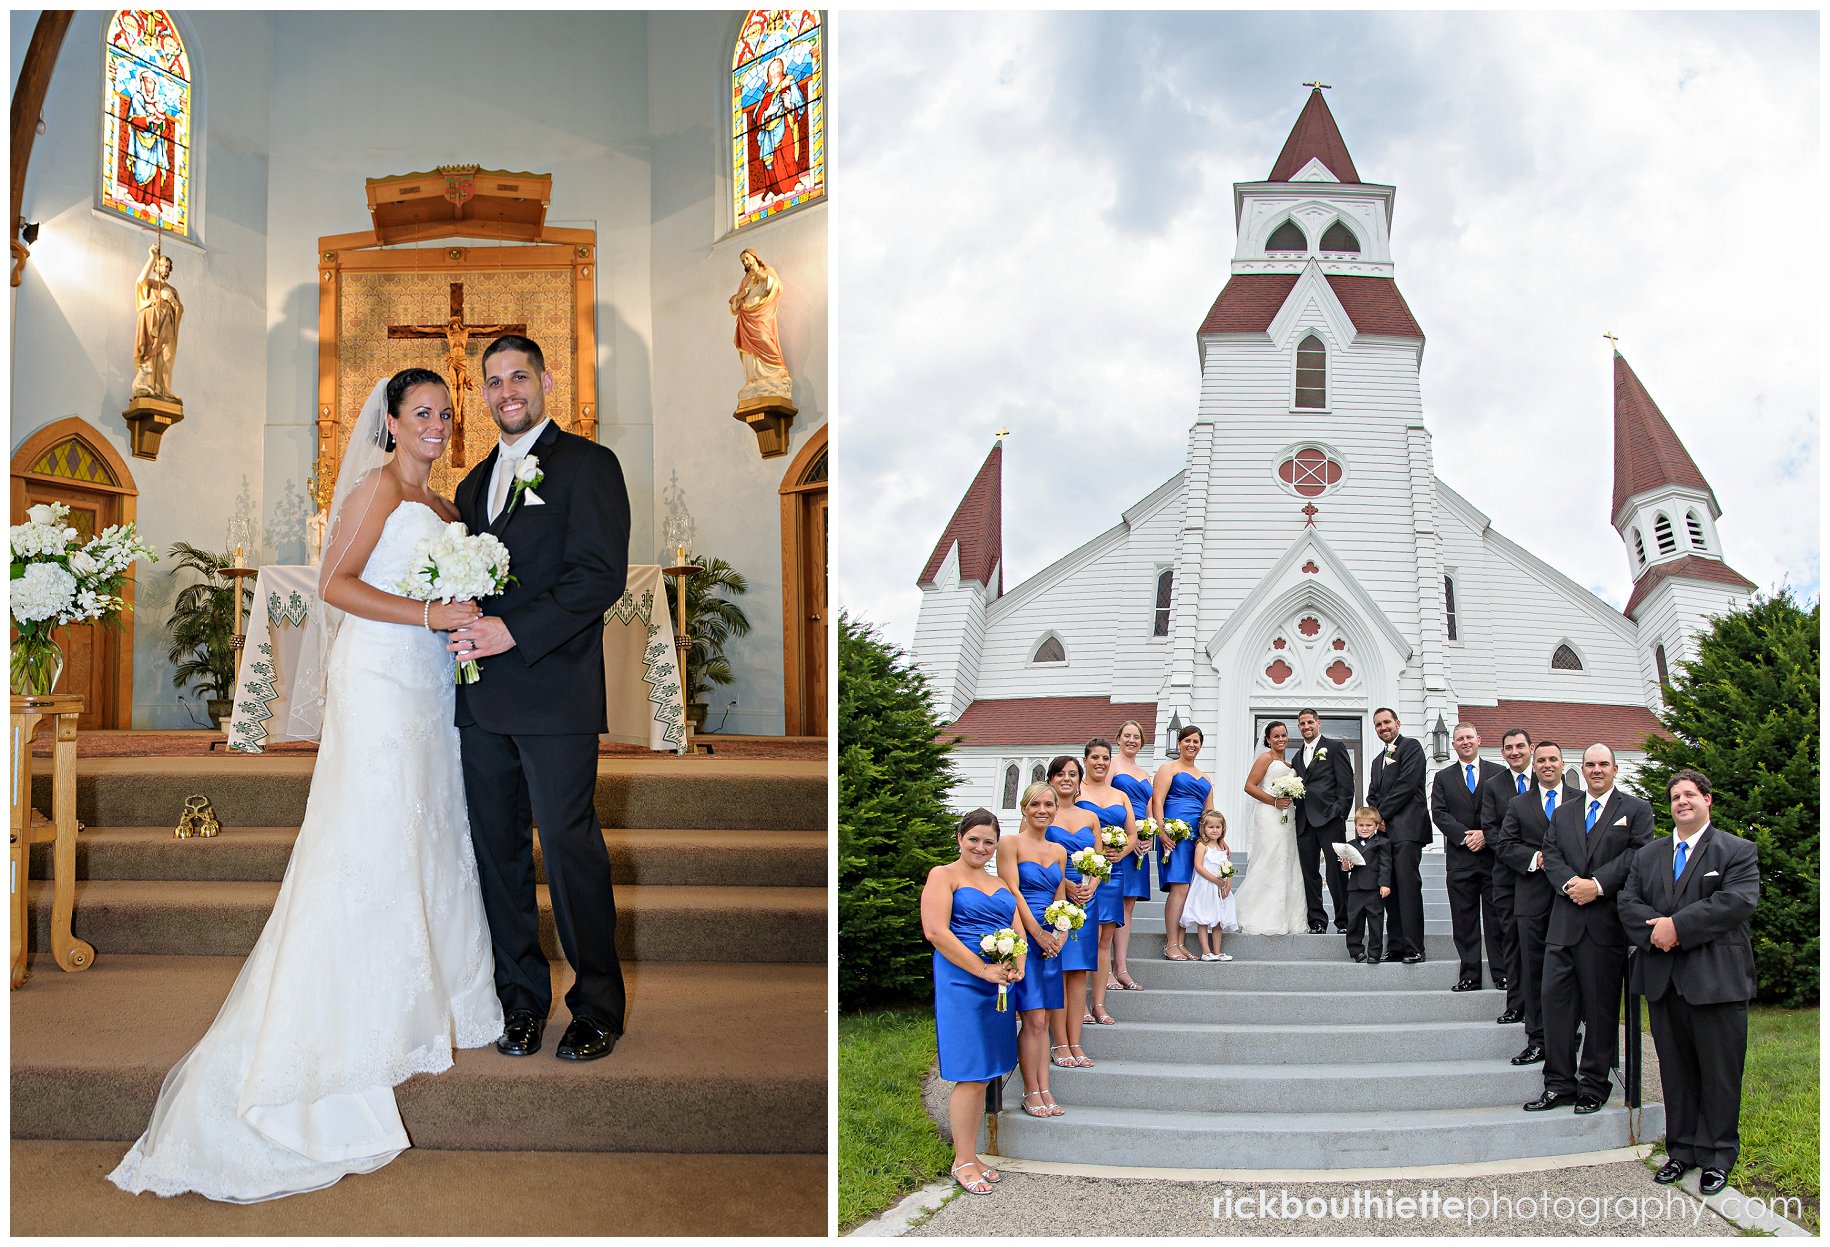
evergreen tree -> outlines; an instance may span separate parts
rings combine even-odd
[[[1671,831],[1666,785],[1675,770],[1692,766],[1707,775],[1714,789],[1711,821],[1756,842],[1762,889],[1751,927],[1760,1000],[1790,1007],[1817,1003],[1819,988],[1818,879],[1819,843],[1819,603],[1805,609],[1784,587],[1774,596],[1757,596],[1742,609],[1716,619],[1699,639],[1695,658],[1682,664],[1665,696],[1665,709],[1658,719],[1670,737],[1652,737],[1647,744],[1648,760],[1635,779],[1641,795],[1653,803],[1662,835]]]
[[[942,724],[933,710],[924,676],[909,662],[903,652],[842,612],[839,621],[839,995],[842,1008],[922,997],[930,986],[930,950],[922,931],[918,900],[930,868],[953,859],[955,821],[944,801],[956,778]]]

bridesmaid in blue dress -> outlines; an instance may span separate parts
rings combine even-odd
[[[1081,1048],[1082,1025],[1094,1019],[1086,1006],[1089,975],[1098,967],[1097,880],[1083,878],[1070,861],[1066,866],[1066,897],[1086,910],[1086,922],[1079,931],[1071,932],[1061,955],[1065,998],[1063,1010],[1050,1014],[1051,1064],[1065,1068],[1092,1067],[1094,1063]],[[1069,856],[1087,847],[1097,850],[1098,817],[1075,804],[1083,775],[1081,761],[1065,754],[1052,760],[1047,779],[1057,795],[1058,809],[1046,838],[1061,845]]]
[[[1046,908],[1065,893],[1066,850],[1048,840],[1046,833],[1057,811],[1057,793],[1046,783],[1037,780],[1024,791],[1020,807],[1023,819],[1019,833],[999,843],[997,855],[999,877],[1023,900],[1017,911],[1030,946],[1024,976],[1011,991],[1011,1003],[1019,1018],[1018,1056],[1024,1087],[1022,1109],[1032,1117],[1062,1116],[1065,1111],[1055,1104],[1049,1090],[1049,1067],[1046,1059],[1049,1013],[1062,1009],[1064,998],[1060,953],[1066,938],[1041,923]]]
[[[1134,721],[1126,721],[1117,732],[1119,752],[1113,764],[1110,783],[1128,798],[1132,812],[1133,848],[1115,867],[1114,878],[1119,885],[1125,921],[1114,930],[1112,984],[1122,990],[1143,990],[1128,974],[1128,949],[1131,931],[1130,922],[1137,900],[1151,897],[1150,861],[1156,846],[1137,841],[1136,826],[1150,815],[1152,789],[1149,777],[1136,758],[1145,738],[1142,726]]]
[[[987,867],[995,855],[1000,831],[996,817],[982,807],[964,816],[957,833],[959,859],[930,871],[920,900],[924,934],[934,948],[935,1020],[941,1078],[955,1083],[948,1109],[956,1160],[951,1172],[961,1187],[971,1194],[988,1194],[1001,1175],[989,1168],[975,1150],[987,1082],[1003,1077],[1017,1066],[1017,1024],[1013,1011],[997,1012],[998,986],[1022,981],[1024,957],[1011,966],[986,960],[979,945],[985,934],[1017,926],[1015,895]]]
[[[1098,964],[1091,982],[1091,1018],[1101,1025],[1110,1025],[1116,1020],[1105,1009],[1106,992],[1119,985],[1111,978],[1115,935],[1127,921],[1119,868],[1122,862],[1135,859],[1131,851],[1135,830],[1129,799],[1108,781],[1113,762],[1111,744],[1101,737],[1090,741],[1083,752],[1087,778],[1082,785],[1075,805],[1092,813],[1099,821],[1098,833],[1103,836],[1110,828],[1124,832],[1125,844],[1119,847],[1098,846],[1113,868],[1112,878],[1100,884],[1094,896],[1099,935]]]
[[[1201,814],[1213,805],[1213,782],[1194,765],[1203,744],[1202,730],[1190,724],[1178,734],[1178,758],[1159,767],[1153,780],[1152,814],[1161,824],[1169,819],[1182,819],[1192,830],[1198,826]],[[1193,876],[1194,836],[1178,843],[1167,863],[1162,861],[1160,845],[1157,858],[1161,864],[1161,888],[1167,895],[1165,903],[1165,958],[1176,962],[1193,960],[1183,943],[1181,917]]]

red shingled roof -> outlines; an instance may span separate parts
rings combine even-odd
[[[932,584],[950,548],[957,541],[960,547],[959,565],[962,580],[990,585],[995,572],[994,596],[1002,595],[1001,538],[1001,477],[1002,439],[994,445],[956,510],[925,565],[917,583],[922,586]]]
[[[1503,733],[1518,726],[1529,732],[1533,740],[1553,740],[1561,746],[1567,760],[1580,757],[1580,751],[1595,743],[1604,743],[1617,750],[1642,751],[1644,740],[1651,735],[1667,736],[1650,710],[1642,705],[1622,706],[1521,700],[1500,702],[1495,706],[1462,705],[1459,720],[1471,724],[1481,733],[1483,744],[1497,746]]]
[[[1756,588],[1753,582],[1715,558],[1691,554],[1666,563],[1654,564],[1643,573],[1635,584],[1623,613],[1631,619],[1637,608],[1659,583],[1672,577],[1684,577],[1731,585],[1750,591]]]
[[[1359,183],[1360,179],[1337,126],[1320,89],[1313,89],[1267,180],[1271,182],[1287,182],[1313,158],[1319,159],[1341,183]]]
[[[1668,422],[1618,350],[1614,355],[1615,465],[1612,514],[1617,517],[1632,496],[1672,484],[1693,487],[1714,494]]]
[[[966,745],[1051,746],[1082,748],[1087,740],[1097,737],[1113,738],[1122,722],[1135,719],[1142,727],[1146,745],[1154,738],[1156,703],[1116,703],[1099,696],[982,699],[971,702],[945,734],[962,736]]]
[[[1232,275],[1221,291],[1197,333],[1265,332],[1289,296],[1298,277],[1293,274]],[[1338,275],[1325,278],[1359,333],[1419,338],[1424,336],[1394,281],[1388,278]]]

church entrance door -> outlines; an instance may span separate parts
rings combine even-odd
[[[1363,803],[1366,784],[1362,717],[1324,713],[1320,718],[1320,731],[1322,736],[1341,741],[1347,746],[1353,767],[1355,791],[1354,804],[1356,808]],[[1286,750],[1286,761],[1293,761],[1301,751],[1302,739],[1296,727],[1296,711],[1285,713],[1257,713],[1254,717],[1253,741],[1261,742],[1270,722],[1282,722],[1289,731],[1289,744]],[[1254,757],[1263,747],[1255,746]]]
[[[785,474],[780,490],[783,573],[784,696],[785,734],[821,736],[827,734],[827,601],[828,513],[826,428],[818,429]]]

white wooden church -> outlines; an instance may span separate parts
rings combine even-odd
[[[1216,776],[1217,802],[1235,828],[1247,825],[1240,785],[1266,721],[1317,707],[1325,734],[1350,742],[1362,791],[1373,709],[1389,704],[1438,765],[1448,757],[1446,733],[1461,719],[1477,725],[1493,758],[1502,732],[1516,725],[1563,744],[1568,758],[1597,740],[1614,746],[1625,769],[1641,758],[1665,681],[1709,616],[1734,607],[1755,587],[1724,562],[1714,493],[1625,358],[1614,355],[1615,470],[1611,514],[1635,582],[1623,612],[1497,531],[1487,515],[1436,477],[1418,382],[1425,338],[1397,285],[1389,238],[1394,187],[1362,181],[1321,93],[1314,90],[1265,181],[1235,184],[1237,240],[1229,277],[1197,331],[1203,385],[1180,471],[1123,512],[1121,521],[1008,591],[1002,581],[1001,444],[995,445],[924,565],[913,655],[962,743],[954,805],[1009,811],[1049,759],[1137,719],[1151,741],[1139,760],[1154,767],[1187,722],[1204,729],[1203,769]],[[1598,499],[1560,498],[1556,505],[1599,506]]]

